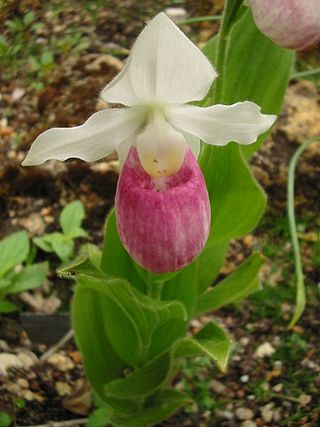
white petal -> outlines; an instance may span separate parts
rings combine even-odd
[[[146,26],[139,36],[133,47],[130,55],[124,68],[112,82],[104,88],[101,94],[102,98],[109,102],[120,103],[128,106],[155,103],[183,103],[204,98],[216,74],[211,64],[203,54],[178,28],[164,13],[160,13]]]
[[[247,145],[255,142],[258,136],[269,129],[276,119],[276,115],[267,115],[261,114],[261,110],[259,106],[252,102],[246,101],[230,105],[216,105],[205,108],[190,105],[168,108],[167,113],[168,120],[176,127],[184,131],[195,135],[208,144],[221,146],[226,144],[231,141],[235,141],[241,144]]]
[[[83,125],[71,128],[53,128],[46,131],[39,135],[33,143],[29,152],[22,164],[24,166],[28,166],[41,164],[49,159],[65,160],[69,158],[78,158],[90,162],[100,159],[110,154],[117,146],[120,143],[134,133],[140,127],[143,120],[141,113],[133,109],[107,109],[98,112],[91,116]]]

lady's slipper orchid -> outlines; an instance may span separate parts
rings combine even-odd
[[[115,203],[118,229],[121,240],[131,256],[135,260],[146,269],[156,273],[160,273],[178,270],[191,262],[202,250],[209,236],[211,214],[210,203],[204,178],[194,156],[188,147],[182,164],[177,173],[168,177],[152,178],[143,168],[140,162],[136,148],[132,147],[120,174]]]
[[[274,122],[275,116],[261,114],[258,106],[251,102],[240,102],[233,105],[216,105],[204,108],[187,104],[189,102],[203,99],[217,74],[206,57],[173,23],[164,13],[159,13],[141,32],[123,69],[102,91],[101,97],[108,102],[123,104],[131,108],[114,108],[97,112],[82,125],[74,128],[57,128],[48,130],[37,137],[22,165],[38,165],[49,159],[65,160],[71,157],[91,161],[101,159],[116,149],[123,167],[119,181],[116,199],[116,211],[119,234],[129,252],[140,264],[153,271],[158,272],[177,270],[192,260],[201,250],[205,243],[209,230],[210,214],[207,194],[202,176],[195,160],[200,150],[200,139],[209,144],[222,146],[233,140],[245,145],[253,143],[259,134],[265,132]]]
[[[284,47],[299,50],[303,50],[313,46],[320,42],[320,0],[244,0],[247,6],[251,7],[255,22],[260,31],[270,38],[276,43]]]

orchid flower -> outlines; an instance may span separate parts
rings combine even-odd
[[[196,161],[191,161],[192,153],[196,159],[200,150],[200,140],[211,145],[222,146],[233,140],[241,144],[250,144],[256,141],[258,135],[268,130],[275,120],[275,116],[261,114],[259,106],[247,101],[229,105],[215,105],[204,108],[187,103],[203,99],[217,75],[208,59],[178,28],[164,13],[159,13],[141,32],[122,71],[101,91],[101,96],[106,102],[122,104],[129,108],[106,109],[93,114],[83,125],[72,128],[56,128],[45,131],[37,137],[22,165],[38,165],[49,159],[65,160],[71,157],[91,162],[103,158],[116,149],[123,169],[119,180],[116,201],[117,224],[120,236],[129,253],[142,265],[152,271],[160,272],[177,270],[192,260],[202,249],[208,236],[210,221],[210,208],[203,178],[193,169],[198,167]],[[136,210],[129,215],[127,202],[130,193],[139,181],[141,192],[152,189],[152,202],[145,196],[130,200]],[[188,188],[189,193],[198,191],[201,199],[186,197],[186,191],[175,191],[182,186]],[[166,236],[161,245],[152,231],[152,227]],[[148,258],[142,245],[157,247]],[[183,207],[189,202],[189,211],[194,211],[194,221]],[[139,227],[145,228],[146,232],[137,237]],[[144,240],[151,233],[153,242]],[[166,258],[165,262],[154,260],[158,257]],[[171,191],[170,197],[165,197],[163,193]],[[174,204],[175,213],[168,213]],[[196,250],[186,251],[193,244]],[[162,214],[158,215],[155,209],[162,209]],[[178,198],[179,203],[173,203],[174,196]],[[122,201],[127,208],[123,210]],[[196,245],[197,238],[202,241]],[[168,247],[176,249],[167,251]]]
[[[317,45],[320,41],[320,0],[245,0],[244,4],[252,9],[254,20],[259,30],[276,43],[284,47],[299,50],[304,50]]]
[[[124,68],[101,92],[101,96],[106,102],[122,104],[130,108],[105,109],[94,114],[82,125],[72,128],[54,128],[39,134],[22,165],[38,165],[49,159],[65,160],[72,157],[91,162],[107,156],[116,149],[123,163],[131,146],[136,146],[142,166],[151,176],[168,176],[177,172],[183,162],[186,145],[190,147],[197,158],[200,148],[200,139],[209,144],[221,146],[233,140],[242,144],[250,144],[256,141],[257,136],[268,129],[275,120],[275,116],[261,114],[258,106],[251,102],[242,102],[231,105],[216,105],[203,108],[186,103],[203,99],[217,75],[209,61],[202,53],[178,28],[164,13],[160,13],[144,28],[134,45]]]

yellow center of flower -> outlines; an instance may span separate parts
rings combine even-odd
[[[146,172],[151,176],[156,177],[166,177],[175,174],[180,168],[184,160],[186,143],[183,135],[175,130],[165,119],[163,111],[159,108],[153,108],[150,112],[147,124],[142,132],[138,136],[136,140],[136,144],[139,157],[141,163]]]

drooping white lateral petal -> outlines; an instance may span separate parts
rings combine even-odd
[[[137,39],[125,66],[118,76],[104,88],[101,94],[102,98],[109,102],[120,103],[129,106],[154,103],[183,103],[204,98],[216,74],[211,64],[203,54],[178,28],[164,13],[160,13],[146,26]]]
[[[91,116],[83,125],[71,128],[53,128],[46,131],[39,135],[33,143],[29,152],[22,164],[24,166],[38,165],[50,159],[65,160],[69,158],[78,158],[90,162],[100,159],[110,154],[117,146],[120,143],[131,135],[140,127],[143,120],[142,114],[134,109],[107,109],[98,112]]]
[[[197,159],[199,155],[201,147],[200,143],[200,139],[196,136],[185,132],[183,133],[186,141],[187,146],[190,148],[195,158]]]
[[[247,145],[255,142],[258,136],[269,129],[276,119],[276,115],[268,115],[262,114],[259,106],[252,102],[247,101],[229,105],[216,105],[204,108],[189,105],[167,108],[167,114],[168,120],[176,127],[184,131],[195,135],[208,144],[221,146],[226,144],[231,141],[235,141],[241,144]]]

